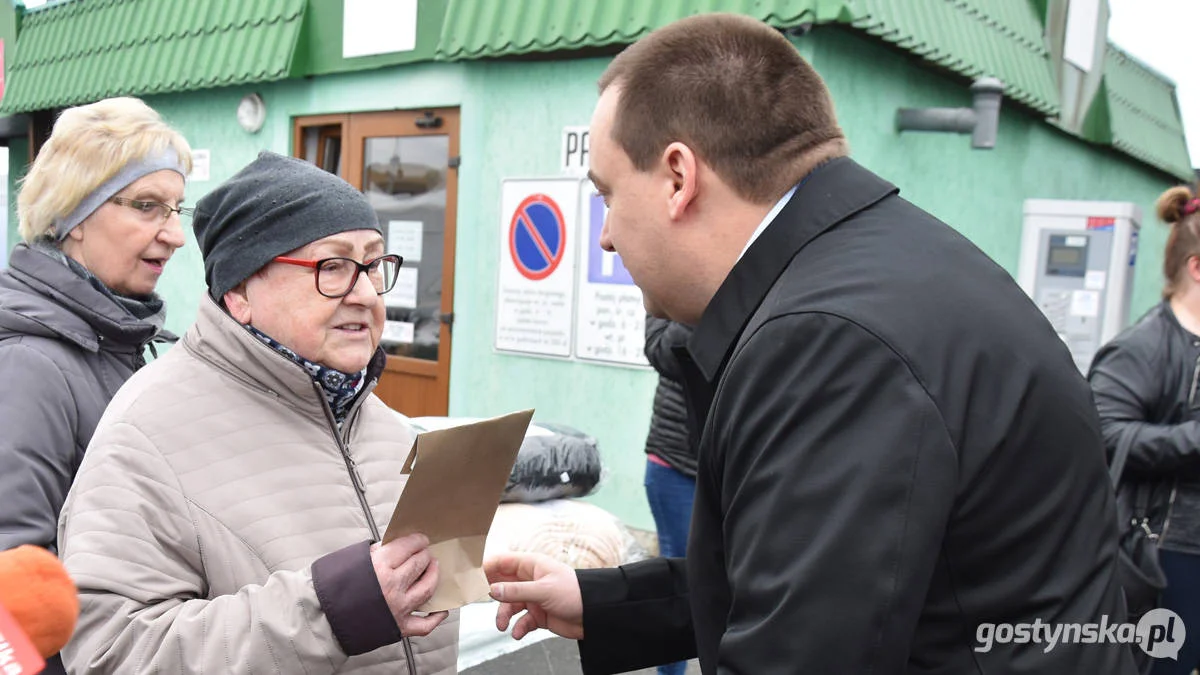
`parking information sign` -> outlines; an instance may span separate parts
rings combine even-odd
[[[573,334],[576,233],[578,216],[579,179],[507,179],[502,182],[498,290],[494,346],[498,350],[566,357],[570,356]]]
[[[577,297],[579,305],[576,327],[576,358],[632,365],[649,365],[644,356],[645,313],[641,294],[617,253],[605,251],[598,244],[607,208],[589,180],[581,184],[580,199],[583,223],[580,232],[582,251]]]

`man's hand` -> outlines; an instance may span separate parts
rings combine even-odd
[[[372,563],[385,599],[403,636],[427,636],[449,615],[445,611],[424,615],[413,615],[414,611],[432,597],[438,582],[438,565],[428,550],[429,540],[422,534],[411,534],[392,541],[385,545],[373,544],[371,548]]]
[[[490,592],[492,598],[502,603],[497,613],[496,626],[501,631],[507,630],[510,620],[517,614],[526,611],[513,626],[512,637],[518,640],[538,628],[545,628],[564,638],[583,640],[582,605],[581,593],[574,569],[545,555],[535,554],[503,554],[484,561],[484,571],[491,585]]]

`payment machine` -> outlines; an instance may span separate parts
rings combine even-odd
[[[1123,202],[1075,201],[1030,199],[1025,202],[1023,229],[1017,282],[1041,309],[1070,351],[1081,372],[1086,372],[1096,351],[1127,325],[1141,213],[1136,204]]]

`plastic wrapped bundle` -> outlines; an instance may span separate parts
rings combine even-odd
[[[549,423],[535,422],[529,426],[500,502],[515,502],[532,503],[555,499],[586,496],[595,489],[601,479],[601,464],[596,439],[571,427]],[[421,430],[433,430],[474,422],[476,418],[420,417],[409,421]]]
[[[485,545],[485,557],[508,551],[542,553],[578,569],[612,567],[645,558],[645,554],[626,527],[613,515],[600,507],[581,501],[558,499],[535,504],[501,504],[498,508]]]
[[[501,501],[531,503],[561,498],[586,496],[594,490],[600,480],[601,470],[599,453],[595,439],[569,427],[544,423],[533,424],[522,445]]]

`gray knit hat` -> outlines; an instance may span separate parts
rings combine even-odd
[[[197,203],[193,221],[193,228],[204,261],[206,281],[211,298],[220,302],[224,294],[258,271],[276,257],[315,241],[340,232],[369,229],[381,232],[377,216],[365,195],[340,178],[304,161],[263,150],[254,161],[209,193]]]

